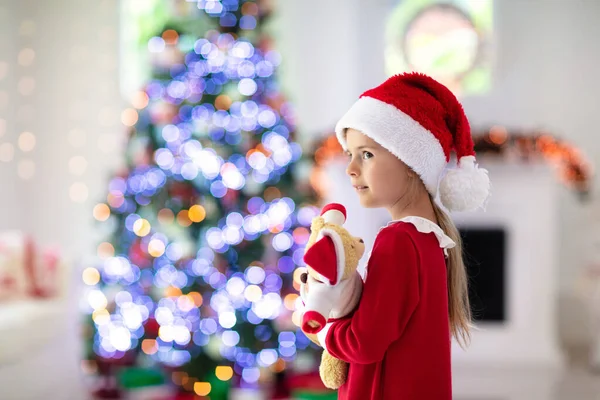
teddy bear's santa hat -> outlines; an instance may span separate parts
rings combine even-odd
[[[332,229],[326,227],[320,230],[316,241],[306,252],[304,256],[304,261],[308,265],[318,274],[320,279],[328,285],[335,286],[341,279],[343,275],[345,267],[345,258],[344,245],[342,239],[338,233]],[[346,219],[346,210],[343,205],[336,203],[331,203],[324,207],[321,214],[325,222],[342,226]]]

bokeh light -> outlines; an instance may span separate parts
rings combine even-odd
[[[106,221],[110,216],[110,209],[107,204],[101,203],[95,206],[93,210],[93,215],[96,220],[101,221]]]
[[[88,267],[90,268],[87,268],[83,271],[82,276],[83,282],[87,285],[96,285],[100,280],[100,274],[98,270],[92,267]]]
[[[36,139],[34,134],[30,132],[25,131],[27,132],[22,132],[19,136],[18,141],[18,145],[22,152],[28,152],[33,150],[36,144]]]

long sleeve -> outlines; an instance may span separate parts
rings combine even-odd
[[[419,270],[417,252],[413,241],[407,232],[391,228],[382,230],[376,239],[367,269],[367,276],[362,297],[357,309],[351,317],[328,324],[326,332],[321,335],[320,340],[329,353],[338,359],[351,363],[368,364],[381,361],[389,345],[401,336],[411,316],[419,303]]]

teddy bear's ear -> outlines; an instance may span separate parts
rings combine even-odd
[[[333,240],[328,236],[324,236],[307,250],[304,256],[305,263],[329,281],[330,285],[335,285],[337,282],[338,276],[338,266],[335,246]]]

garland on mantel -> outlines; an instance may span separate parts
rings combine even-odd
[[[560,182],[584,198],[590,192],[593,173],[593,167],[578,148],[567,142],[553,136],[543,131],[510,131],[502,126],[494,126],[488,129],[475,131],[472,133],[475,150],[478,156],[488,156],[499,157],[507,162],[525,161],[526,162],[543,159],[555,169]],[[343,152],[333,132],[325,136],[317,142],[314,148],[315,167],[311,176],[311,182],[314,188],[320,193],[324,193],[322,168],[325,163],[335,157],[340,156]]]

